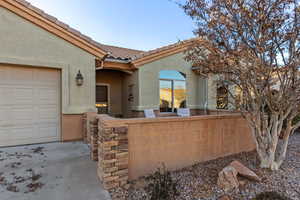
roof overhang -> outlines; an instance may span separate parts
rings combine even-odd
[[[186,51],[191,45],[195,40],[199,40],[198,38],[195,38],[188,40],[171,45],[161,48],[151,51],[147,52],[139,57],[136,58],[131,61],[132,65],[137,68],[141,66],[163,58],[166,57],[179,53]]]
[[[112,59],[96,59],[95,62],[96,66],[96,70],[100,70],[107,69],[120,71],[127,72],[133,72],[136,68],[133,67],[131,63],[123,61],[120,61]]]
[[[80,48],[97,57],[101,58],[107,54],[107,53],[97,46],[96,42],[86,36],[83,35],[79,32],[71,28],[65,24],[59,21],[55,18],[34,7],[30,4],[25,1],[21,1],[19,2],[15,0],[0,0],[0,6],[5,8],[25,19],[38,26],[59,37]],[[61,24],[62,26],[58,25]]]

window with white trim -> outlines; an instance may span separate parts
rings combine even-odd
[[[163,70],[159,72],[159,77],[160,105],[160,112],[176,112],[178,107],[179,108],[185,108],[186,106],[186,75],[183,73],[179,72],[175,70]]]

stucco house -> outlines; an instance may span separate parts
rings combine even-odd
[[[144,109],[154,109],[158,115],[168,115],[174,113],[178,107],[189,107],[192,113],[200,114],[206,109],[216,109],[216,85],[212,78],[205,78],[199,75],[192,65],[184,60],[184,52],[193,39],[171,45],[146,52],[101,44],[84,35],[25,1],[21,0],[0,0],[0,146],[4,146],[57,141],[77,140],[82,138],[82,115],[86,112],[108,113],[117,117],[136,117],[143,116]]]

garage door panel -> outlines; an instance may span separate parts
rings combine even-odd
[[[58,137],[59,135],[59,131],[57,127],[58,127],[57,124],[50,124],[45,125],[44,126],[42,125],[39,129],[39,131],[44,133],[43,135],[47,137]]]
[[[9,74],[8,76],[8,71],[3,67],[1,67],[0,70],[0,85],[2,83],[6,83],[8,80]]]
[[[4,87],[0,86],[0,97],[1,95],[0,102],[0,106],[3,105],[8,105],[12,103],[13,97],[13,93],[11,91],[12,89],[8,87]]]
[[[31,126],[19,126],[21,127],[14,128],[12,129],[11,140],[20,140],[18,139],[22,140],[34,138],[34,135],[35,137],[37,131],[37,127]]]
[[[45,108],[44,107],[39,109],[39,118],[42,120],[58,120],[56,119],[60,116],[57,115],[58,111],[57,107],[53,107],[55,106],[51,107]]]
[[[22,82],[26,84],[32,84],[32,83],[34,80],[34,69],[29,67],[10,67],[9,72],[10,80],[11,80],[16,83],[21,82]]]
[[[34,102],[34,89],[27,87],[17,88],[13,86],[1,87],[0,85],[0,94],[1,96],[0,101],[0,105],[18,105],[27,104],[32,105]]]
[[[58,90],[52,89],[43,88],[38,90],[38,96],[39,104],[44,105],[57,105],[58,103],[59,93],[56,91]]]
[[[50,73],[48,72],[52,70],[51,69],[46,69],[42,71],[40,70],[36,70],[36,76],[37,76],[35,80],[41,82],[46,83],[57,84],[57,80],[59,79],[60,74]]]
[[[4,106],[0,106],[0,125],[3,126],[8,126],[9,124],[13,124],[12,119],[11,109],[8,107]]]
[[[3,122],[4,124],[4,122],[7,118],[7,113],[9,113],[9,110],[5,107],[0,105],[0,127]]]
[[[57,70],[38,68],[7,66],[0,65],[0,146],[4,146],[39,143],[43,142],[58,141],[60,137],[60,72]]]
[[[18,106],[12,107],[10,108],[2,106],[1,108],[0,106],[0,125],[13,127],[19,124],[24,125],[28,124],[43,123],[47,122],[50,123],[56,123],[60,117],[58,108],[54,106],[45,107],[29,106],[22,107]]]
[[[38,139],[47,138],[51,138],[55,137],[57,138],[59,134],[58,130],[57,125],[56,123],[50,125],[48,124],[36,126],[21,126],[10,129],[11,134],[9,134],[9,140],[24,140],[35,139],[40,138]],[[44,134],[39,134],[42,132]],[[8,129],[7,127],[6,131]]]
[[[14,124],[19,124],[20,122],[25,121],[28,123],[33,123],[35,119],[36,120],[38,119],[35,116],[35,111],[34,106],[23,106],[25,107],[15,106],[17,107],[12,107],[11,111],[13,112],[11,113],[12,119],[10,119],[16,123]]]
[[[13,90],[13,92],[14,100],[15,100],[14,104],[31,104],[31,106],[34,102],[34,89],[29,87],[27,88],[17,88]]]
[[[6,141],[18,140],[22,140],[30,138],[32,138],[36,131],[34,129],[36,128],[32,126],[20,126],[18,127],[6,127],[1,129],[0,132],[0,137],[5,137],[6,139]]]

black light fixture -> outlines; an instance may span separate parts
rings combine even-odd
[[[84,85],[83,84],[83,80],[84,80],[83,76],[80,71],[81,70],[79,70],[76,76],[76,82],[78,86]]]

